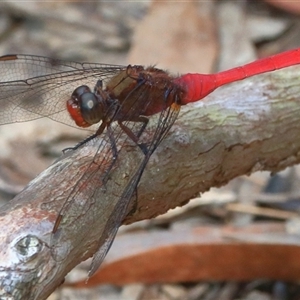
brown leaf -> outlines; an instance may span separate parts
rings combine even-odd
[[[277,7],[285,10],[294,14],[300,14],[300,4],[298,1],[294,1],[278,0],[264,0],[267,2]]]
[[[211,71],[213,63],[216,58],[217,50],[216,32],[213,14],[213,2],[208,1],[192,2],[182,2],[178,3],[155,1],[152,5],[151,10],[142,22],[137,26],[131,51],[130,51],[128,60],[130,63],[145,64],[157,64],[161,67],[176,72],[202,72],[206,73]]]
[[[285,280],[294,280],[300,276],[300,263],[298,259],[300,253],[299,240],[291,235],[286,234],[283,225],[273,223],[271,224],[258,224],[245,228],[223,227],[201,227],[188,230],[181,230],[163,231],[128,234],[118,237],[108,256],[107,261],[89,281],[86,286],[85,281],[74,283],[73,286],[80,287],[86,287],[106,283],[121,285],[136,282],[148,283],[167,282],[194,282],[200,280],[249,280],[257,278],[267,278]]]

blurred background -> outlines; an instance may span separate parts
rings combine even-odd
[[[211,0],[207,1],[17,1],[0,1],[0,55],[11,54],[34,54],[69,60],[121,64],[157,65],[176,74],[188,72],[209,73],[233,67],[286,50],[300,46],[300,2],[292,1]],[[81,280],[85,280],[89,263],[84,263],[70,273],[65,284],[48,299],[123,299],[138,300],[159,299],[163,300],[186,299],[300,299],[299,277],[276,280],[276,275],[270,270],[270,278],[253,278],[244,261],[255,260],[255,269],[272,268],[272,264],[264,264],[266,256],[253,255],[249,258],[249,248],[242,253],[231,252],[225,241],[223,250],[214,250],[212,245],[205,243],[206,249],[226,262],[230,262],[232,256],[241,255],[241,264],[232,266],[240,270],[240,278],[227,277],[228,269],[222,268],[220,277],[206,276],[215,267],[213,258],[197,273],[191,273],[191,268],[177,270],[177,265],[187,255],[193,256],[195,263],[200,259],[201,241],[194,245],[189,242],[189,247],[183,242],[179,250],[180,233],[175,230],[181,227],[191,231],[202,225],[203,236],[228,233],[229,225],[238,228],[237,232],[230,232],[230,240],[248,236],[250,242],[254,232],[263,240],[268,241],[271,232],[282,235],[282,256],[290,243],[284,237],[288,234],[300,235],[299,220],[297,214],[300,208],[299,167],[293,167],[271,177],[269,173],[262,172],[234,180],[224,188],[211,190],[182,208],[173,210],[163,216],[123,227],[108,256],[107,264],[114,262],[109,269],[109,280],[97,275],[85,286]],[[40,120],[24,124],[5,125],[0,128],[1,147],[0,152],[0,195],[3,203],[20,191],[26,184],[60,155],[61,150],[83,139],[87,133],[47,120]],[[123,253],[123,258],[128,260],[132,276],[116,282],[113,274],[118,274],[118,260],[114,260],[114,252]],[[138,269],[140,260],[159,266],[160,274],[148,272],[148,278],[141,282],[139,278],[134,278],[134,268]],[[279,254],[267,253],[273,264],[286,267]],[[168,262],[165,248],[158,243],[162,239],[169,240],[168,249],[172,251],[172,261]],[[133,253],[129,242],[140,237],[140,248]],[[258,246],[252,254],[262,251]],[[175,281],[172,273],[179,273]]]

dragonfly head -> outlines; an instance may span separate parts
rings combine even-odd
[[[89,87],[85,85],[82,85],[75,89],[71,97],[67,102],[67,108],[71,117],[79,127],[88,127],[99,122],[103,117],[103,108],[102,106],[103,100],[99,94],[93,93]]]

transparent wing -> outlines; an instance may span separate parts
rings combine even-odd
[[[126,69],[126,67],[101,64],[71,62],[67,62],[39,56],[23,55],[10,55],[0,57],[0,103],[1,107],[0,116],[0,124],[29,121],[43,117],[47,117],[59,122],[78,128],[68,114],[66,110],[66,102],[70,97],[75,88],[83,84],[88,85],[92,90],[98,80],[103,80],[104,84],[111,77],[122,70]]]
[[[108,221],[105,229],[99,243],[99,249],[94,255],[88,276],[91,277],[98,269],[103,261],[111,246],[119,228],[127,214],[130,206],[135,208],[137,204],[131,204],[134,200],[132,196],[135,192],[141,178],[144,170],[152,154],[164,138],[170,129],[177,117],[180,109],[180,107],[174,104],[169,108],[161,112],[156,127],[152,131],[152,135],[147,137],[148,152],[141,161],[136,171],[125,188]]]

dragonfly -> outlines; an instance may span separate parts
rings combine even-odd
[[[117,163],[119,154],[127,140],[140,150],[142,159],[138,163],[136,169],[130,174],[128,182],[123,186],[118,201],[109,218],[105,227],[104,234],[99,239],[99,248],[94,256],[88,276],[93,275],[102,263],[129,208],[144,170],[151,156],[166,136],[178,116],[181,106],[200,100],[221,86],[259,74],[276,70],[295,65],[300,63],[300,49],[294,49],[272,56],[260,59],[246,65],[213,74],[193,74],[173,75],[168,72],[152,66],[130,65],[126,66],[66,61],[39,56],[13,54],[0,57],[0,124],[30,121],[44,117],[72,126],[79,127],[86,130],[91,130],[92,134],[88,138],[69,150],[74,151],[93,140],[99,140],[93,161],[97,161],[98,172],[93,172],[88,176],[82,175],[69,193],[67,199],[62,205],[53,228],[53,235],[63,226],[63,222],[71,209],[77,194],[84,185],[85,181],[92,180],[97,183],[94,188],[105,187],[110,178],[110,174],[118,167]],[[156,115],[154,129],[148,130],[149,121]],[[98,201],[93,198],[94,190],[87,191],[92,201]]]

